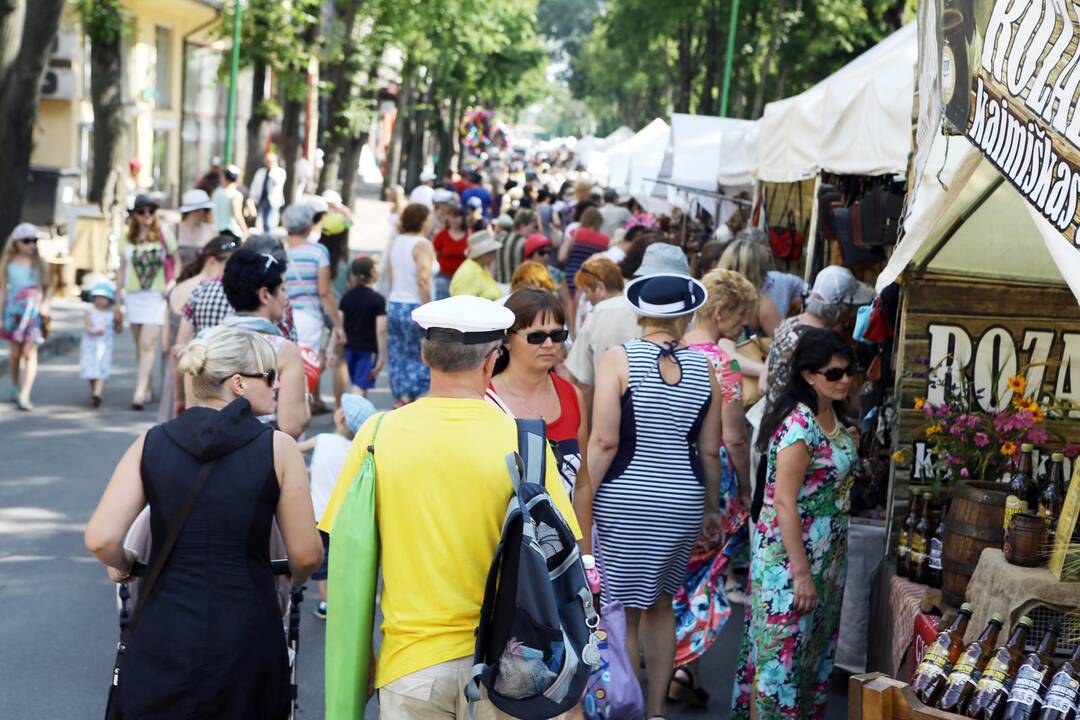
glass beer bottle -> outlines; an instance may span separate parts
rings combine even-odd
[[[1069,660],[1065,662],[1052,679],[1049,687],[1043,699],[1043,704],[1037,720],[1076,720],[1080,701],[1080,643]]]
[[[963,648],[963,639],[973,611],[973,605],[964,603],[950,626],[940,632],[935,640],[928,646],[916,671],[912,683],[913,691],[918,699],[927,705],[933,706],[946,685],[947,678]]]
[[[1029,654],[1019,668],[1008,698],[1002,720],[1031,720],[1036,717],[1042,705],[1042,699],[1056,668],[1053,659],[1061,626],[1053,621],[1044,635],[1036,651]]]
[[[1021,454],[1017,470],[1010,479],[1009,492],[1017,497],[1026,504],[1025,512],[1032,512],[1036,509],[1038,498],[1038,486],[1033,473],[1032,456],[1034,449],[1034,444],[1024,442],[1021,446]]]
[[[945,527],[945,517],[947,513],[947,505],[943,505],[933,534],[929,543],[927,583],[931,588],[941,588],[943,577],[943,542]]]
[[[910,540],[921,513],[921,496],[917,494],[912,497],[909,512],[901,527],[898,540],[897,575],[908,579],[911,575],[910,556]]]
[[[1052,462],[1046,483],[1039,496],[1038,503],[1038,514],[1043,518],[1047,528],[1047,548],[1053,548],[1057,519],[1060,517],[1064,500],[1064,455],[1060,453],[1053,453],[1051,457]]]
[[[937,704],[938,709],[960,714],[973,694],[983,669],[989,660],[997,641],[998,635],[1004,622],[1003,614],[995,613],[978,639],[968,645],[958,659],[947,679],[946,686]]]
[[[930,533],[934,527],[931,523],[931,494],[927,492],[922,495],[922,513],[909,539],[909,565],[910,579],[921,584],[927,584],[929,567],[928,556]]]
[[[1007,642],[996,649],[980,676],[973,696],[964,710],[966,715],[977,720],[999,720],[1001,714],[1007,701],[1013,678],[1022,660],[1028,634],[1032,626],[1032,620],[1026,616],[1022,616],[1013,629]]]

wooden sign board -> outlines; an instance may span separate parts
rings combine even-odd
[[[1075,231],[1080,213],[1080,113],[1077,106],[1080,83],[1080,5],[1060,0],[946,0],[940,16],[941,34],[942,92],[947,119],[970,139],[1013,186],[1065,237],[1076,245]]]
[[[894,436],[895,449],[906,449],[913,462],[895,466],[893,485],[893,516],[906,506],[911,485],[924,485],[919,461],[925,456],[924,431],[927,417],[914,409],[915,399],[921,396],[936,404],[944,393],[930,387],[930,370],[938,365],[938,373],[963,373],[976,389],[983,389],[984,410],[990,411],[992,377],[999,377],[1000,406],[1008,406],[1013,396],[1004,385],[1007,378],[1026,368],[1028,395],[1043,402],[1051,398],[1072,399],[1080,408],[1080,308],[1067,286],[1040,286],[1008,281],[936,275],[919,276],[909,275],[905,278],[898,347],[898,429]],[[1080,419],[1048,420],[1046,428],[1072,442],[1080,442]]]

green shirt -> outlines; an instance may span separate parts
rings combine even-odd
[[[502,290],[489,271],[472,259],[466,259],[455,273],[451,281],[449,290],[451,296],[464,295],[472,295],[494,301],[500,299],[504,294]]]

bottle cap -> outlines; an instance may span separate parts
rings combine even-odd
[[[1034,448],[1034,443],[1021,443],[1021,452],[1028,453],[1033,452]]]
[[[1053,452],[1050,459],[1054,462],[1064,462],[1064,454],[1060,452]]]
[[[595,568],[595,558],[591,555],[584,554],[581,556],[583,567],[586,569]]]
[[[928,501],[932,498],[932,494],[929,492],[925,492],[921,495],[924,501]]]
[[[974,612],[974,606],[970,603],[964,602],[960,608],[960,612],[970,615]]]
[[[991,623],[995,623],[1000,626],[1004,624],[1004,618],[1003,614],[998,612],[993,614],[990,620]]]
[[[1020,618],[1017,623],[1018,626],[1024,626],[1029,629],[1033,626],[1033,622],[1031,618],[1025,615]]]

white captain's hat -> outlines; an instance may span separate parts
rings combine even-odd
[[[515,316],[512,311],[492,301],[473,296],[462,295],[428,303],[412,311],[411,317],[422,329],[422,337],[448,342],[459,342],[466,345],[493,342],[504,339],[506,332],[515,322]]]

